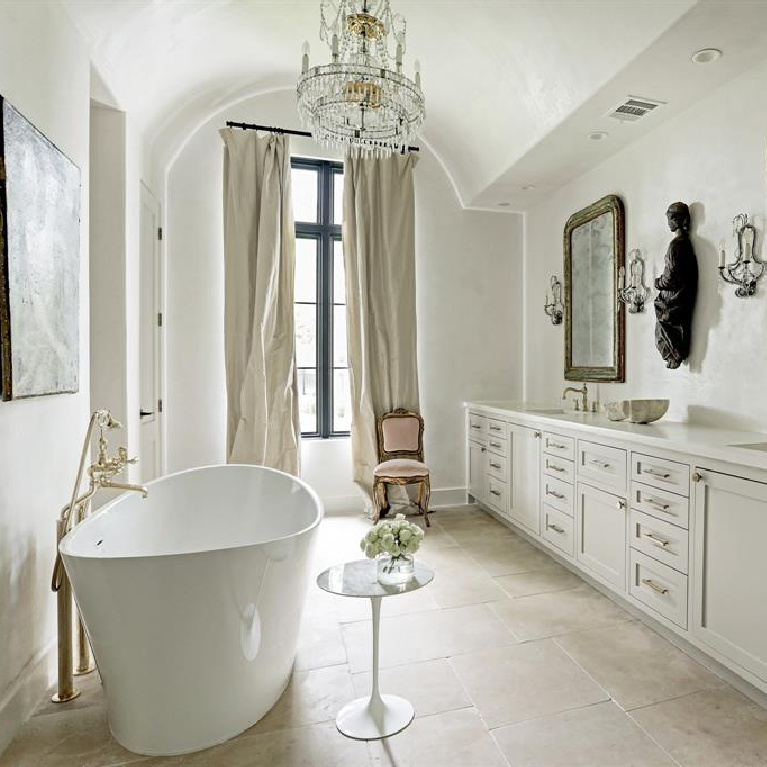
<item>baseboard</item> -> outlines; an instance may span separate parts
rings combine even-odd
[[[358,495],[342,496],[323,498],[326,514],[332,516],[361,515],[365,513],[364,500],[360,494]],[[449,487],[432,489],[429,506],[430,510],[464,505],[466,501],[466,487]]]
[[[36,708],[49,685],[49,669],[53,661],[54,645],[51,641],[45,648],[35,655],[12,684],[0,702],[0,753],[1,755]]]
[[[431,490],[431,495],[429,507],[431,510],[449,507],[465,505],[467,501],[467,491],[465,487],[450,487],[448,488],[439,488]]]

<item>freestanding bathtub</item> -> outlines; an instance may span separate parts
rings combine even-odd
[[[114,499],[63,538],[60,548],[90,640],[107,697],[110,728],[116,739],[129,750],[142,754],[167,755],[199,751],[235,736],[262,718],[279,698],[288,683],[295,655],[313,542],[324,511],[317,494],[302,481],[265,467],[229,465],[199,468],[167,476],[150,483],[148,499],[132,492]]]

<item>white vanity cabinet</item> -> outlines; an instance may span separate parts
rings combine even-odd
[[[576,558],[579,564],[600,580],[619,591],[625,591],[626,577],[626,533],[627,529],[626,516],[626,502],[624,498],[579,482],[577,491]]]
[[[670,423],[656,426],[613,424],[600,415],[556,415],[527,406],[506,408],[482,404],[468,415],[468,495],[496,512],[563,561],[767,693],[767,454],[741,449],[746,445],[767,445],[767,436]]]
[[[698,641],[763,682],[767,682],[767,474],[747,472],[761,481],[696,467],[693,478],[696,482],[693,526],[694,538],[692,633]]]
[[[509,497],[509,517],[529,532],[537,536],[540,534],[540,457],[541,431],[533,428],[509,423],[509,434],[511,462],[511,491]]]

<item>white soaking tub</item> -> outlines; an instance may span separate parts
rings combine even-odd
[[[232,738],[262,718],[280,697],[288,682],[294,660],[314,538],[323,514],[322,502],[311,488],[296,478],[264,467],[229,465],[198,468],[151,481],[146,500],[136,493],[120,495],[74,529],[61,542],[60,549],[90,639],[107,698],[109,722],[113,735],[126,748],[139,754],[166,755],[197,751]]]

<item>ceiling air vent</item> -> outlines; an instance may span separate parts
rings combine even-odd
[[[664,104],[665,102],[644,98],[629,96],[627,99],[609,112],[608,116],[616,120],[623,122],[635,122],[652,112],[658,107]]]

